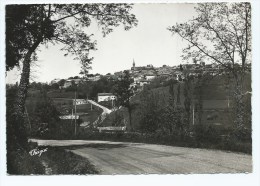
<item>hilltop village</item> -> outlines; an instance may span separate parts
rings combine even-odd
[[[221,75],[224,71],[224,67],[221,66],[215,63],[211,64],[205,64],[204,62],[191,64],[181,64],[177,66],[172,66],[164,65],[160,67],[155,67],[151,64],[144,66],[137,66],[134,60],[131,68],[127,70],[129,73],[133,81],[131,85],[135,91],[141,91],[145,85],[150,84],[152,80],[157,78],[161,78],[166,81],[172,79],[178,81],[184,81],[187,75],[191,76],[196,77],[206,74],[215,75]],[[115,81],[119,79],[123,76],[123,71],[120,71],[113,74],[109,73],[105,75],[98,74],[88,74],[85,78],[80,78],[79,76],[71,77],[67,79],[60,79],[58,78],[51,81],[50,85],[63,81],[62,85],[60,87],[61,89],[70,87],[73,83],[78,84],[81,82],[90,81],[94,81],[94,82],[99,80],[103,77],[111,81]]]

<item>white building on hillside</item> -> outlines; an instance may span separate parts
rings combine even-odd
[[[72,84],[71,80],[66,80],[62,88],[67,88],[71,86],[72,86]]]
[[[156,75],[147,74],[149,75],[145,75],[145,79],[147,80],[151,80],[157,77],[156,76]]]
[[[98,102],[107,101],[115,100],[116,98],[116,96],[111,93],[98,93]]]

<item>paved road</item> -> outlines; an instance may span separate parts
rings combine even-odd
[[[96,121],[93,122],[93,126],[96,127],[97,127],[98,124],[102,122],[103,122],[107,115],[108,114],[109,114],[113,111],[99,104],[92,100],[88,100],[88,102],[102,109],[103,110],[102,114],[98,117]]]
[[[137,143],[114,142],[102,141],[74,140],[32,140],[43,146],[64,146],[66,149],[90,160],[102,174],[176,174],[199,173],[237,173],[252,172],[252,156],[239,153],[231,153],[222,151],[214,150],[199,149],[167,146],[163,145],[156,145]]]
[[[101,108],[102,110],[103,108],[103,112],[107,114],[111,113],[111,110],[99,104],[92,100],[88,100],[88,102],[96,106]]]

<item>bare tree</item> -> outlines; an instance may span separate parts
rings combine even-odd
[[[236,116],[235,125],[238,130],[244,127],[244,95],[245,95],[243,86],[245,74],[246,74],[251,62],[251,7],[250,3],[201,3],[195,8],[198,15],[196,18],[184,23],[173,26],[168,28],[173,34],[177,34],[183,39],[188,42],[188,46],[183,49],[183,59],[187,60],[192,59],[196,59],[196,61],[213,62],[218,64],[228,70],[232,74],[235,84],[234,98],[236,105]]]

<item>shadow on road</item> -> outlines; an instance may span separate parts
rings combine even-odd
[[[72,150],[86,148],[94,148],[100,150],[105,150],[117,148],[123,148],[128,146],[129,145],[121,144],[111,144],[101,143],[99,144],[90,144],[78,145],[62,146],[58,147],[61,148],[69,150]]]

